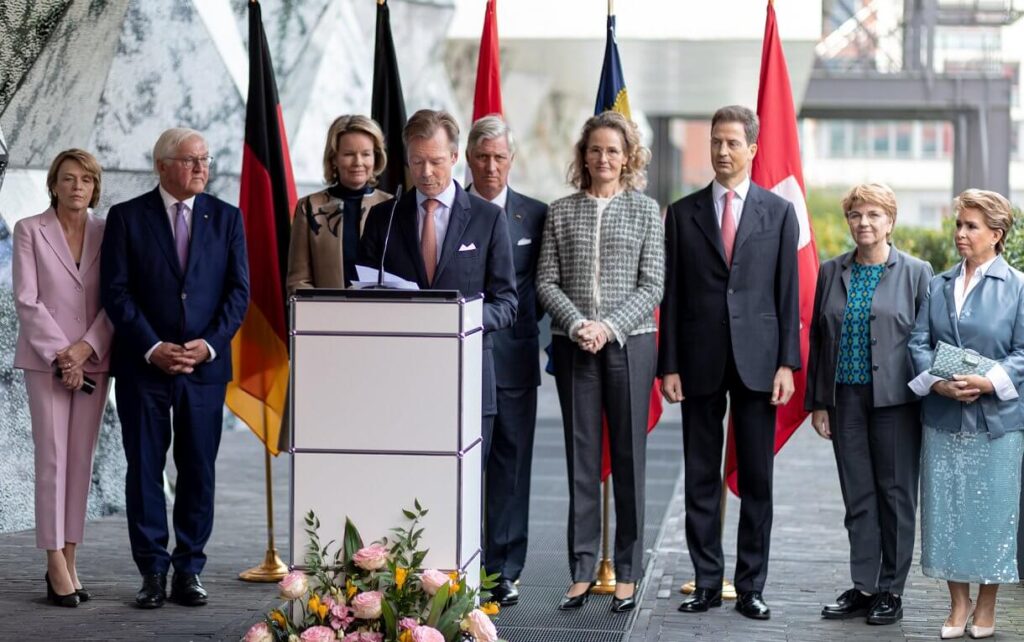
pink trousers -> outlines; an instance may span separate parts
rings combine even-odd
[[[96,388],[91,395],[67,390],[53,373],[27,370],[25,374],[35,451],[35,496],[36,544],[39,549],[60,550],[68,543],[82,543],[94,453],[107,396],[109,378],[107,374],[89,373],[89,377],[96,381]]]

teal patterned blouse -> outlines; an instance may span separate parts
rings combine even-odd
[[[883,273],[885,265],[863,265],[855,262],[851,266],[852,270],[841,334],[836,374],[836,382],[842,384],[867,384],[872,382],[871,363],[870,315],[873,296]]]

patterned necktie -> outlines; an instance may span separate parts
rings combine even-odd
[[[724,251],[727,264],[731,267],[736,231],[736,223],[732,208],[733,202],[734,192],[731,190],[726,192],[724,199],[724,206],[722,212],[721,232]]]
[[[185,204],[178,201],[175,205],[175,244],[180,266],[183,272],[186,270],[189,253],[189,228],[185,216]]]
[[[434,213],[441,202],[434,199],[427,199],[422,204],[425,214],[422,228],[420,245],[426,271],[428,285],[432,285],[434,279],[437,263],[437,251],[436,228],[434,218]]]

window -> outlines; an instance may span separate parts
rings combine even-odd
[[[913,128],[913,122],[909,121],[896,122],[894,126],[895,134],[894,149],[896,158],[910,158],[912,154]]]

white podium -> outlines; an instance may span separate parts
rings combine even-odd
[[[313,509],[321,522],[320,541],[342,540],[346,516],[353,521],[366,544],[386,536],[393,540],[391,528],[409,523],[401,511],[417,501],[430,512],[420,521],[424,530],[421,547],[429,550],[423,567],[466,571],[468,583],[478,585],[481,520],[481,415],[483,308],[480,296],[468,299],[447,291],[356,290],[301,290],[291,298],[291,380],[290,395],[292,468],[290,562],[301,569],[308,541],[303,517]]]

